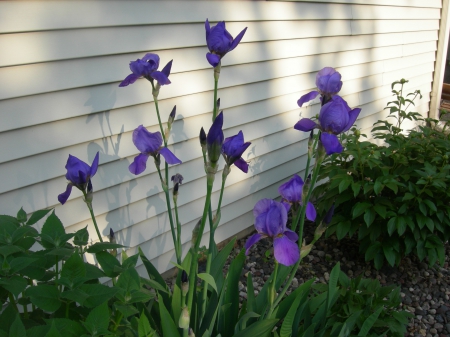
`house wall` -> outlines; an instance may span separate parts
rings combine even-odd
[[[213,71],[206,60],[204,21],[225,20],[231,34],[235,36],[245,27],[249,27],[240,45],[223,59],[219,90],[224,117],[224,136],[231,136],[243,129],[246,141],[253,142],[243,157],[251,163],[248,175],[234,168],[227,181],[223,203],[221,224],[216,233],[216,241],[220,242],[253,225],[252,207],[260,198],[276,198],[278,185],[304,168],[308,134],[292,129],[300,115],[311,116],[319,112],[319,104],[300,109],[295,103],[301,95],[314,89],[316,72],[325,66],[334,66],[342,75],[344,83],[341,93],[350,106],[363,108],[356,125],[368,134],[373,123],[386,117],[384,107],[391,97],[390,83],[401,78],[409,79],[408,90],[420,89],[424,95],[416,107],[425,116],[428,112],[438,34],[441,0],[326,0],[310,2],[302,1],[85,1],[68,2],[50,1],[0,1],[0,214],[15,214],[21,206],[28,212],[53,207],[69,233],[88,225],[91,238],[97,237],[80,192],[75,189],[65,206],[58,205],[57,195],[66,189],[65,166],[69,153],[91,164],[96,152],[100,151],[100,167],[94,179],[94,209],[101,232],[106,236],[111,227],[116,233],[117,241],[129,247],[132,255],[139,245],[160,271],[171,269],[174,252],[164,199],[158,176],[150,160],[147,170],[137,177],[128,172],[128,166],[138,153],[131,139],[132,131],[141,123],[153,132],[159,130],[149,83],[142,79],[124,89],[117,86],[130,72],[127,64],[151,51],[160,54],[162,66],[173,58],[171,84],[160,89],[161,120],[166,121],[173,105],[177,105],[177,115],[169,141],[171,149],[184,163],[170,168],[169,176],[179,172],[185,177],[178,200],[184,252],[189,249],[191,232],[202,212],[206,187],[202,156],[197,137],[201,126],[207,130],[211,124],[213,96]],[[217,205],[221,176],[219,171],[214,189],[212,206]]]

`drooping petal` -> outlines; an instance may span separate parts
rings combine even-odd
[[[263,238],[263,235],[259,233],[257,233],[248,238],[248,239],[245,244],[246,254],[247,256],[249,253],[250,249],[252,246]]]
[[[361,110],[360,108],[353,108],[349,113],[349,120],[347,125],[343,131],[344,132],[348,131],[351,128],[355,122]]]
[[[141,125],[133,131],[132,139],[134,144],[141,153],[156,153],[159,148],[161,147],[162,143],[162,137],[160,131],[153,133],[149,132],[143,125]]]
[[[300,97],[300,98],[297,102],[298,106],[301,107],[302,107],[303,104],[312,100],[316,98],[319,94],[319,92],[317,91],[312,91],[308,93]]]
[[[302,192],[304,183],[301,177],[299,177],[296,173],[290,180],[280,186],[278,189],[279,194],[286,200],[291,203],[300,203],[302,196]]]
[[[336,135],[324,132],[322,132],[320,139],[326,151],[327,155],[330,155],[334,153],[341,153],[343,150],[343,148],[339,141],[339,140]]]
[[[207,60],[211,66],[215,67],[219,64],[220,60],[221,59],[219,55],[210,53],[207,53],[206,56]]]
[[[98,151],[92,163],[90,170],[90,172],[89,176],[92,178],[96,173],[98,168],[99,160],[99,153]]]
[[[334,213],[334,209],[335,207],[334,203],[333,203],[329,210],[327,212],[323,220],[325,224],[329,225],[331,221]]]
[[[285,229],[287,230],[284,232],[284,236],[285,234],[289,240],[293,242],[297,242],[298,238],[298,234],[293,231],[289,229]]]
[[[315,221],[317,213],[316,212],[314,205],[310,202],[308,202],[306,208],[306,215],[307,219],[311,221]]]
[[[149,156],[148,154],[142,153],[140,154],[134,158],[134,160],[129,166],[129,171],[133,174],[137,175],[145,171],[146,167],[146,163]]]
[[[73,186],[72,183],[68,183],[67,188],[66,186],[66,191],[58,195],[58,201],[63,205],[64,205],[71,193],[72,187]]]
[[[236,48],[236,47],[240,42],[244,35],[247,29],[247,27],[241,31],[236,37],[233,41],[230,47],[229,51],[231,51]]]
[[[130,73],[119,85],[119,87],[124,87],[134,83],[140,76],[139,75],[131,74]]]
[[[287,236],[283,235],[274,239],[274,255],[276,260],[281,264],[288,266],[295,264],[298,260],[300,256],[298,245],[290,240]]]
[[[164,147],[160,149],[159,152],[165,159],[167,163],[171,165],[180,164],[182,163],[170,150],[165,147]]]
[[[317,124],[315,122],[308,118],[302,118],[301,120],[297,122],[294,126],[294,129],[301,131],[308,132],[312,130],[317,127]]]
[[[171,83],[167,75],[160,71],[153,71],[150,76],[154,79],[161,85],[166,85]]]
[[[238,168],[245,173],[248,173],[248,169],[249,165],[242,157],[235,161],[234,160],[234,165]]]

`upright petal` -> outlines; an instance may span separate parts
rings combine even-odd
[[[99,153],[98,151],[93,161],[90,169],[90,173],[89,176],[92,177],[96,174],[98,168],[99,160]]]
[[[70,154],[65,167],[67,170],[66,176],[64,177],[75,185],[82,185],[86,183],[86,179],[89,174],[91,169],[90,166],[76,157],[71,155]]]
[[[300,203],[300,202],[302,198],[302,192],[304,183],[302,179],[296,173],[290,180],[280,186],[278,189],[279,194],[287,201],[291,203]]]
[[[298,245],[290,240],[287,236],[283,235],[283,236],[275,238],[273,243],[274,245],[274,255],[276,260],[281,264],[288,266],[295,264],[298,260],[300,256]]]
[[[355,108],[349,112],[349,120],[347,125],[343,131],[344,132],[348,131],[353,125],[355,122],[361,110],[360,108]]]
[[[229,51],[231,51],[236,48],[236,47],[240,42],[244,35],[247,29],[247,27],[241,31],[236,37],[233,41],[230,47]]]
[[[248,255],[251,247],[256,243],[263,238],[263,235],[259,233],[257,233],[248,238],[248,239],[245,244],[246,254],[247,255]]]
[[[164,147],[160,149],[159,152],[165,159],[167,163],[171,165],[180,164],[182,163],[170,150],[165,147]]]
[[[157,81],[160,85],[166,85],[171,83],[171,82],[166,74],[160,71],[155,71],[151,73],[150,76],[151,77]]]
[[[297,102],[298,106],[301,107],[302,107],[303,104],[312,100],[316,98],[319,94],[319,92],[317,91],[312,91],[308,93],[300,97],[300,98]]]
[[[273,202],[273,200],[269,199],[260,199],[255,205],[253,209],[253,214],[256,219],[259,215],[267,213],[268,210],[270,206]]]
[[[307,219],[311,221],[315,221],[317,213],[316,212],[314,205],[310,202],[308,202],[306,208],[306,215]]]
[[[171,72],[171,69],[173,61],[172,59],[171,61],[169,61],[166,65],[161,71],[163,73],[164,73],[168,78]]]
[[[66,191],[58,195],[58,200],[63,206],[67,200],[71,193],[72,187],[73,186],[72,183],[68,183],[67,188],[66,186]]]
[[[315,122],[308,118],[303,118],[295,124],[294,129],[301,131],[308,132],[312,130],[317,127],[317,124]]]
[[[322,132],[320,139],[326,151],[327,155],[330,155],[334,153],[340,153],[344,150],[338,139],[336,135],[324,132]]]
[[[287,216],[287,212],[285,208],[281,203],[274,201],[271,205],[267,213],[265,221],[266,221],[266,228],[265,232],[268,236],[275,237],[283,233],[286,229]]]
[[[215,67],[219,64],[220,60],[221,59],[219,55],[210,53],[207,53],[206,56],[208,62],[211,66]]]
[[[134,83],[140,76],[132,73],[133,74],[128,75],[119,85],[119,87],[124,87]]]
[[[142,125],[134,130],[132,137],[133,142],[137,148],[141,153],[155,153],[161,147],[162,143],[162,137],[160,132],[151,133]]]
[[[206,19],[205,23],[206,39],[207,40],[209,36],[210,32],[210,25],[208,19]]]
[[[145,171],[146,167],[146,163],[148,159],[149,156],[150,155],[141,153],[137,156],[134,159],[133,164],[132,162],[129,166],[129,171],[134,174],[137,175]]]
[[[249,164],[242,158],[242,157],[235,161],[234,160],[234,165],[238,168],[245,173],[249,172],[248,171]]]

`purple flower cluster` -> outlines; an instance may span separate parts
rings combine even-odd
[[[337,137],[338,134],[348,131],[355,122],[361,110],[360,108],[351,109],[348,105],[346,101],[336,94],[339,92],[342,86],[341,75],[334,68],[326,67],[317,73],[316,82],[319,91],[313,91],[301,97],[297,102],[300,107],[306,102],[311,100],[321,93],[322,106],[319,114],[318,123],[308,118],[304,118],[295,124],[294,128],[300,131],[308,132],[316,128],[321,130],[320,140],[324,147],[327,154],[329,155],[342,152],[343,148]]]
[[[216,67],[220,62],[223,57],[229,52],[236,48],[239,43],[244,35],[247,28],[241,31],[234,40],[231,35],[225,28],[225,21],[218,22],[216,26],[210,27],[209,21],[207,19],[205,23],[206,36],[206,40],[208,48],[210,52],[206,54],[207,61],[209,62],[211,66]]]
[[[160,59],[158,55],[151,53],[147,53],[142,59],[138,59],[135,61],[130,62],[129,66],[132,74],[128,75],[119,85],[119,87],[124,87],[134,83],[138,78],[143,77],[153,83],[153,80],[155,80],[161,85],[166,85],[171,83],[168,77],[169,77],[172,65],[172,61],[168,62],[166,66],[160,71],[158,70]]]

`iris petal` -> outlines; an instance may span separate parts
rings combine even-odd
[[[153,71],[150,76],[154,79],[161,85],[166,85],[171,83],[171,82],[166,74],[162,72],[158,71]]]
[[[336,135],[324,132],[322,132],[320,139],[326,151],[327,155],[330,155],[334,153],[340,153],[344,150],[338,139]]]
[[[231,51],[236,48],[236,47],[240,42],[244,35],[247,29],[247,27],[241,31],[236,37],[233,41],[230,47],[229,51]]]
[[[99,153],[98,151],[92,163],[90,170],[90,174],[89,175],[91,179],[96,173],[98,168],[99,158]]]
[[[308,220],[313,221],[316,219],[316,212],[315,208],[311,202],[308,202],[306,208],[306,216]]]
[[[248,164],[243,158],[239,158],[238,160],[234,161],[234,165],[238,168],[245,173],[247,173],[249,165]]]
[[[206,56],[207,60],[211,66],[215,67],[219,64],[220,60],[220,56],[215,54],[209,53],[207,53]]]
[[[297,102],[298,106],[301,107],[302,107],[303,104],[312,100],[316,98],[319,94],[319,92],[317,91],[312,91],[308,93],[300,97],[300,98]]]
[[[124,87],[134,83],[140,76],[139,75],[131,74],[130,73],[119,85],[119,87]]]
[[[170,150],[165,147],[164,147],[160,149],[159,152],[165,159],[167,163],[171,165],[180,164],[182,163]]]
[[[133,142],[137,148],[141,153],[155,153],[159,149],[162,144],[162,137],[160,132],[151,133],[142,125],[134,130],[132,137]]]
[[[63,205],[64,205],[71,193],[72,187],[73,186],[72,183],[68,183],[66,190],[66,191],[58,195],[58,201]]]
[[[259,233],[257,233],[248,238],[248,239],[245,244],[246,254],[247,256],[249,253],[250,249],[252,246],[263,238],[263,235]]]
[[[141,153],[137,156],[134,159],[133,164],[132,162],[129,166],[129,171],[134,174],[137,175],[145,171],[146,167],[146,163],[149,155]]]
[[[281,264],[288,266],[295,264],[298,260],[300,256],[298,245],[290,240],[287,236],[283,235],[274,239],[274,255],[276,260]]]
[[[347,125],[343,131],[344,132],[348,131],[353,125],[355,122],[361,110],[360,108],[355,108],[349,112],[349,120]]]
[[[303,118],[295,124],[294,129],[301,131],[307,132],[312,130],[317,127],[317,124],[315,122],[308,118]]]

